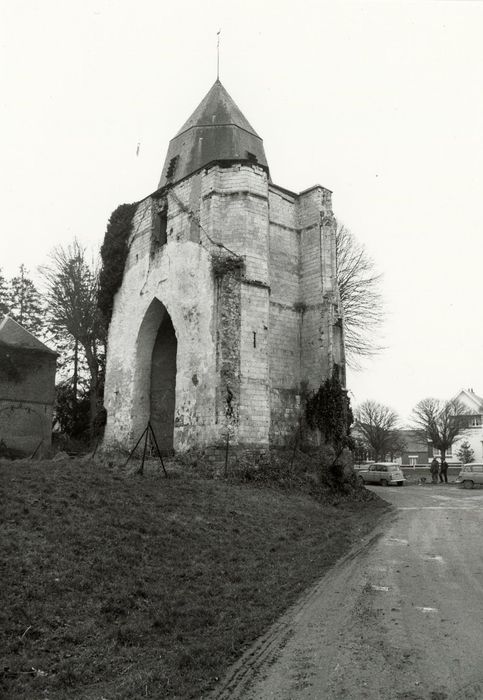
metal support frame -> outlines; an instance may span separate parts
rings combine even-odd
[[[124,465],[126,467],[138,446],[144,437],[143,454],[141,464],[136,473],[143,475],[144,471],[144,464],[146,456],[148,440],[150,436],[155,447],[162,466],[165,478],[168,478],[168,476],[153,428],[149,420],[146,427],[131,451]]]

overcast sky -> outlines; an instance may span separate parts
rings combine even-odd
[[[334,212],[366,246],[382,274],[388,316],[384,331],[385,352],[348,377],[354,405],[370,397],[391,406],[406,419],[415,403],[426,396],[448,398],[464,387],[483,393],[482,253],[483,149],[483,2],[317,2],[285,0],[215,2],[192,0],[177,3],[143,0],[0,0],[0,179],[2,214],[0,268],[10,277],[23,262],[33,274],[55,245],[69,243],[75,236],[95,250],[102,241],[108,216],[119,203],[138,200],[156,189],[168,143],[216,79],[216,31],[221,28],[221,81],[263,139],[274,183],[298,192],[317,183],[333,190]]]

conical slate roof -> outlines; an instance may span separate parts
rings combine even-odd
[[[194,112],[177,133],[176,137],[193,127],[210,126],[235,125],[257,137],[260,138],[226,90],[220,81],[217,80]]]
[[[170,142],[167,155],[158,187],[178,181],[213,162],[221,161],[230,162],[236,161],[257,163],[268,171],[268,166],[263,146],[263,142],[218,79],[195,111]]]

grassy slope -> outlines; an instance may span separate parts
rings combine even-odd
[[[2,691],[7,698],[179,698],[200,697],[240,654],[297,596],[378,520],[385,508],[378,502],[325,506],[305,496],[252,486],[185,477],[162,479],[156,476],[130,477],[89,463],[63,462],[59,463],[1,464],[3,604],[0,612]]]

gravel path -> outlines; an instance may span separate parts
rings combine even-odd
[[[447,485],[392,488],[370,487],[394,506],[395,510],[382,526],[342,560],[326,575],[254,645],[232,669],[211,696],[211,700],[359,700],[483,700],[483,490],[463,491]]]

